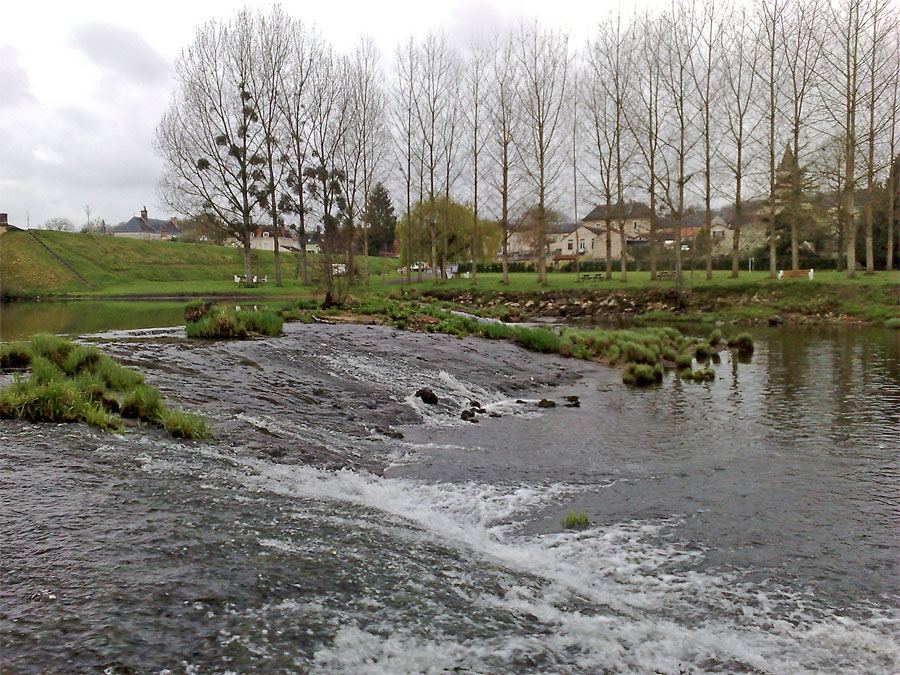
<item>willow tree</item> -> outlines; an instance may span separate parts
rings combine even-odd
[[[175,70],[178,88],[171,104],[156,130],[155,149],[164,161],[164,171],[159,186],[160,197],[170,208],[189,217],[212,214],[226,234],[236,238],[243,247],[246,284],[253,285],[251,242],[254,212],[265,199],[264,134],[252,102],[251,86],[255,46],[251,17],[245,12],[239,14],[230,22],[212,21],[197,29],[193,43],[176,59]]]

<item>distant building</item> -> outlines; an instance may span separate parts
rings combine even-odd
[[[0,234],[4,233],[7,231],[20,229],[8,223],[8,213],[0,213]]]
[[[140,213],[140,217],[136,216],[116,226],[113,231],[114,236],[139,239],[156,240],[164,240],[179,235],[179,229],[174,217],[168,220],[148,218],[148,213],[145,206]]]

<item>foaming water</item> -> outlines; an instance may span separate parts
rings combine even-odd
[[[586,366],[586,378],[540,395],[579,395],[582,406],[537,412],[534,394],[508,391],[504,377],[523,356],[515,347],[357,327],[297,328],[280,340],[200,345],[161,341],[136,333],[114,336],[107,348],[150,371],[149,378],[171,398],[207,409],[221,435],[214,443],[183,443],[149,431],[112,437],[77,426],[6,423],[0,427],[4,582],[0,587],[3,668],[18,672],[461,672],[536,673],[627,672],[890,673],[900,671],[896,582],[898,358],[888,335],[759,334],[754,361],[737,365],[725,355],[714,383],[690,387],[670,378],[662,388],[640,391],[621,388],[618,373]],[[465,424],[458,413],[474,399],[503,416]],[[521,377],[535,377],[573,362],[537,356]],[[571,510],[587,512],[592,524],[582,531],[563,530],[560,519]],[[428,407],[412,395],[419,386],[431,386],[442,402]],[[362,468],[373,456],[393,465],[385,477]],[[317,467],[295,461],[306,454],[330,460]],[[320,330],[332,331],[326,344],[315,342]]]

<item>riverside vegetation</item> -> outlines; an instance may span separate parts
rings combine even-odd
[[[52,335],[37,335],[27,342],[13,342],[0,345],[0,371],[18,372],[12,384],[0,390],[0,418],[59,423],[82,422],[104,430],[118,432],[123,430],[124,419],[129,418],[164,428],[175,437],[199,439],[209,435],[210,430],[205,418],[166,406],[157,389],[145,382],[142,374],[121,365],[92,345],[80,345]]]
[[[674,327],[646,327],[612,330],[563,327],[559,331],[549,328],[511,325],[497,319],[462,314],[446,302],[388,298],[379,300],[367,299],[347,302],[343,307],[323,308],[321,302],[315,299],[298,300],[280,313],[285,319],[311,323],[315,321],[326,322],[338,320],[382,323],[402,329],[455,335],[459,337],[473,336],[496,340],[510,340],[528,350],[599,362],[612,366],[623,365],[623,383],[635,386],[647,386],[660,383],[666,370],[677,370],[679,377],[687,381],[700,382],[714,379],[714,371],[707,366],[725,346],[737,351],[739,358],[746,358],[753,354],[753,339],[747,332],[726,340],[718,327],[705,339],[687,336]],[[703,367],[694,370],[695,361]]]
[[[265,309],[242,309],[228,310],[205,301],[199,301],[188,305],[185,311],[186,329],[187,337],[194,339],[241,339],[257,336],[277,336],[281,334],[284,320],[279,313]]]

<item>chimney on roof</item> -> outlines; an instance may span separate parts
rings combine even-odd
[[[142,220],[147,221],[148,215],[147,209],[145,205],[141,211],[141,216]]]
[[[0,226],[4,226],[8,225],[8,214],[6,213],[0,213]]]

